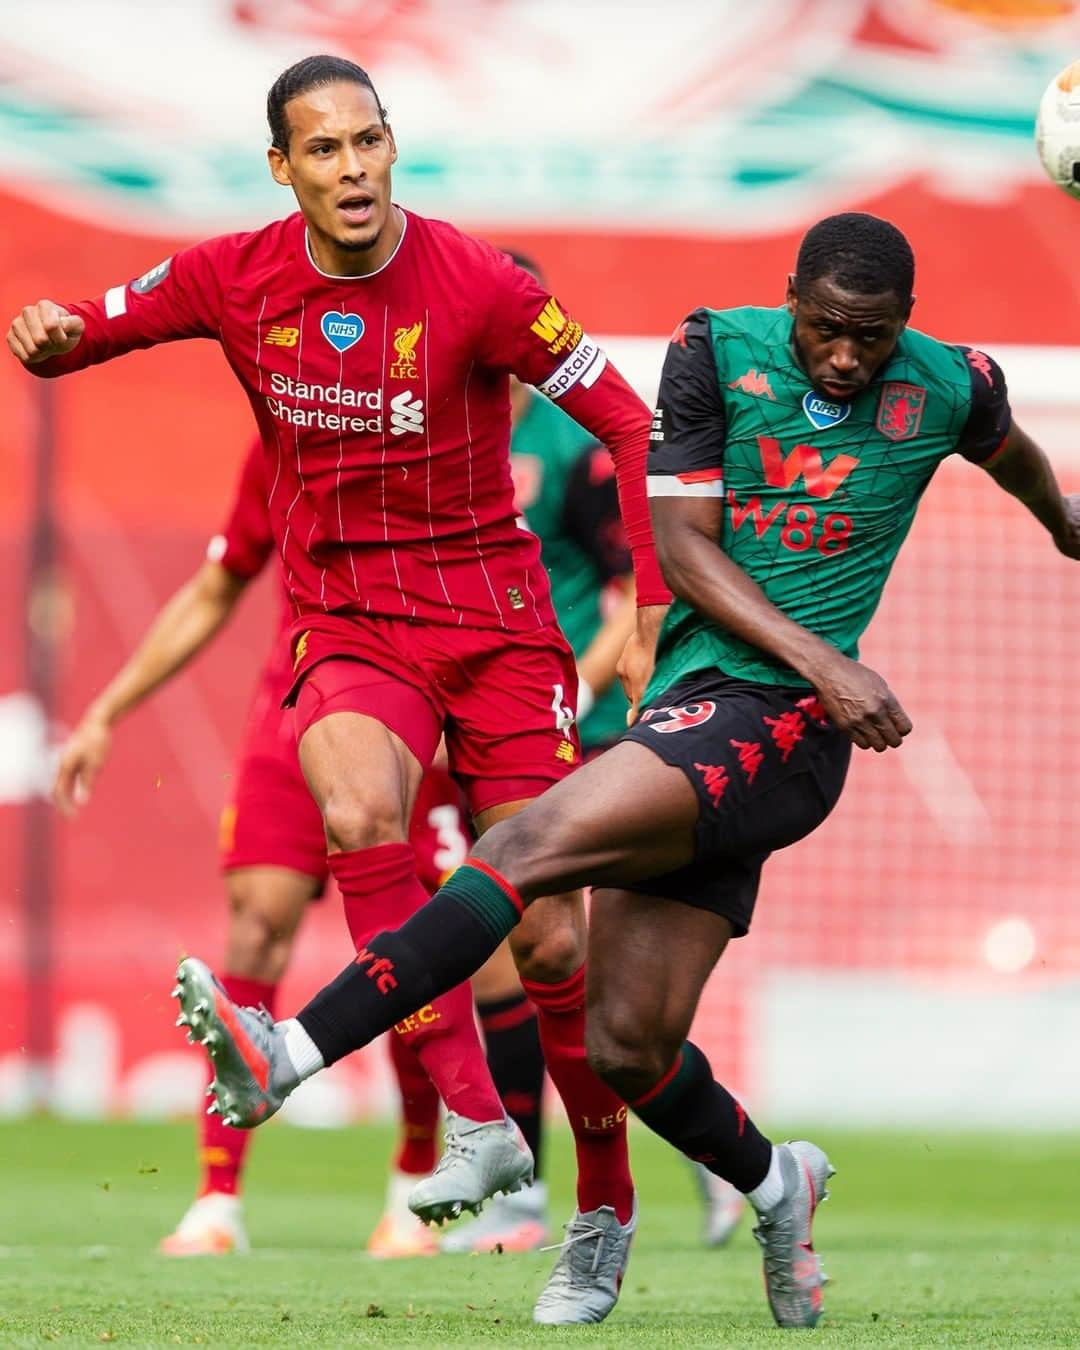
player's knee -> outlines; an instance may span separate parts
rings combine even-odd
[[[625,1101],[632,1102],[649,1091],[668,1069],[677,1051],[646,1017],[638,1014],[631,1008],[607,1009],[589,1007],[586,1032],[586,1053],[588,1062],[593,1071]]]
[[[538,983],[558,983],[569,978],[580,968],[585,958],[585,937],[574,922],[572,913],[568,908],[565,917],[532,931],[527,926],[518,928],[511,936],[511,947],[521,979]]]
[[[273,983],[280,979],[288,963],[294,926],[283,926],[280,919],[263,904],[256,889],[244,883],[234,884],[230,888],[230,920],[226,943],[226,967],[230,973],[241,977]]]
[[[375,784],[356,785],[344,784],[332,790],[323,807],[324,824],[329,845],[333,849],[349,852],[374,847],[387,843],[405,841],[407,834],[401,801]]]
[[[559,856],[557,841],[553,837],[553,826],[542,806],[542,800],[538,800],[516,815],[499,822],[486,831],[473,851],[474,855],[491,865],[517,889],[527,901],[549,893],[553,890],[552,880],[557,874],[554,864]]]

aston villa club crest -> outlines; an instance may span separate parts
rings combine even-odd
[[[903,382],[888,382],[883,385],[880,397],[876,422],[877,430],[890,440],[899,441],[913,438],[919,431],[926,399],[926,389]]]

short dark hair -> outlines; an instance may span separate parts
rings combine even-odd
[[[388,115],[367,72],[358,65],[346,59],[326,54],[321,54],[305,58],[286,69],[274,82],[267,95],[267,115],[272,145],[284,154],[288,153],[289,129],[284,107],[289,101],[313,89],[340,82],[351,82],[370,89],[375,99],[381,121],[385,126]]]
[[[543,285],[544,281],[544,274],[538,262],[531,256],[511,248],[506,248],[502,250],[508,255],[515,265],[530,273],[533,277]]]
[[[795,273],[796,291],[801,293],[814,281],[827,276],[843,289],[860,294],[873,295],[893,292],[904,304],[912,299],[914,280],[914,256],[908,240],[898,228],[886,220],[867,213],[845,212],[824,218],[809,229],[800,244]]]

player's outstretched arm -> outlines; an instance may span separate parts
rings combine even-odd
[[[25,307],[12,321],[7,334],[7,343],[12,353],[25,367],[73,351],[82,339],[85,329],[85,320],[52,301],[43,299],[34,305]]]
[[[913,726],[885,681],[876,672],[854,660],[786,616],[759,587],[716,543],[721,533],[722,497],[670,497],[652,498],[653,527],[661,568],[672,591],[715,623],[799,672],[816,690],[830,718],[861,748],[880,751],[898,746]]]
[[[86,711],[63,748],[53,788],[53,801],[67,815],[87,802],[111,751],[112,730],[116,723],[172,677],[213,638],[232,613],[249,579],[234,575],[217,562],[208,561],[163,605],[137,649]]]
[[[1000,487],[1023,503],[1049,532],[1057,548],[1068,557],[1080,560],[1080,495],[1063,495],[1045,452],[1012,420],[1005,440],[1000,450],[986,466],[987,471]]]

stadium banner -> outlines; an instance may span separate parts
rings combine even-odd
[[[292,205],[265,171],[264,91],[285,64],[313,50],[337,50],[370,68],[399,138],[396,199],[537,256],[574,312],[649,397],[666,334],[691,307],[779,302],[802,230],[832,210],[872,209],[903,226],[918,253],[916,324],[939,336],[984,344],[1004,362],[1019,415],[1055,456],[1067,487],[1080,490],[1076,429],[1080,322],[1075,262],[1080,208],[1045,182],[1031,142],[1035,108],[1046,80],[1080,44],[1077,5],[986,0],[794,0],[688,3],[645,43],[612,0],[273,0],[193,0],[165,45],[151,6],[79,0],[79,24],[56,25],[56,6],[25,7],[0,39],[0,297],[5,315],[44,295],[60,301],[101,293],[149,270],[191,238],[258,225]],[[1024,512],[970,466],[949,462],[931,487],[863,651],[911,713],[917,730],[899,754],[857,756],[841,807],[813,839],[769,863],[753,936],[735,946],[711,984],[697,1031],[720,1072],[768,1113],[865,1122],[1007,1120],[1017,1099],[1033,1124],[1074,1124],[1079,1103],[1059,1069],[1080,1015],[1075,766],[1080,759],[1073,672],[1080,667],[1073,571]],[[225,508],[250,431],[250,411],[217,349],[189,342],[137,355],[56,384],[52,412],[62,556],[45,617],[57,641],[57,715],[50,725],[31,696],[18,633],[31,614],[25,588],[38,409],[30,382],[11,361],[0,362],[0,539],[2,612],[15,617],[0,669],[0,1114],[30,1105],[24,837],[27,803],[47,792],[54,746],[132,647],[161,603],[196,568]],[[118,729],[114,756],[81,818],[55,824],[51,921],[52,1103],[69,1114],[179,1114],[196,1102],[203,1068],[173,1026],[169,972],[182,952],[217,960],[226,923],[215,836],[248,697],[275,623],[273,580],[263,579],[229,630],[191,671]],[[297,1119],[347,1120],[388,1102],[382,1054],[370,1052],[307,1085],[289,1109]],[[289,1008],[342,966],[349,940],[333,893],[306,920],[282,1001]]]

